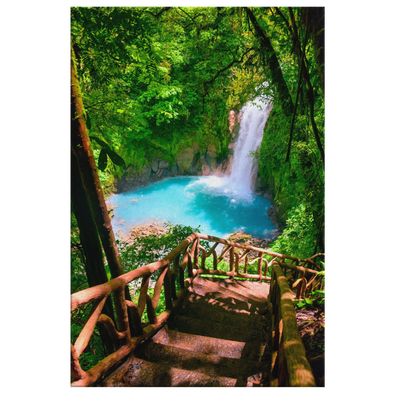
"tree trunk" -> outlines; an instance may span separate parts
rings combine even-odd
[[[267,62],[272,75],[272,81],[276,88],[278,95],[279,100],[284,111],[287,116],[291,116],[294,111],[294,107],[290,93],[287,85],[284,79],[280,65],[278,59],[274,50],[268,37],[258,23],[251,9],[245,7],[246,12],[252,24],[259,39],[261,49],[264,57]]]
[[[124,273],[121,264],[118,250],[104,198],[93,153],[90,144],[83,115],[83,102],[80,94],[76,68],[74,63],[75,59],[73,49],[71,56],[71,145],[73,158],[75,158],[75,165],[78,169],[81,177],[82,185],[85,196],[94,220],[95,225],[91,228],[86,222],[77,223],[88,232],[98,232],[104,249],[111,274],[114,278]],[[131,300],[130,294],[127,285],[125,288],[125,296],[127,300]],[[93,267],[100,264],[95,261],[91,263]]]
[[[82,180],[77,166],[74,154],[72,154],[71,161],[71,194],[73,209],[78,225],[80,239],[85,257],[85,270],[90,287],[107,282],[107,277],[103,260],[101,244],[97,232],[90,230],[95,228],[94,220],[85,194],[83,188]],[[110,337],[104,328],[98,327],[105,348],[108,354],[113,352],[114,348]],[[111,302],[108,299],[103,308],[103,312],[114,320],[114,315]]]
[[[312,128],[317,145],[324,165],[324,160],[325,156],[323,147],[320,140],[319,133],[314,117],[314,98],[313,87],[311,83],[308,69],[304,58],[302,55],[300,40],[298,33],[295,19],[294,14],[291,7],[289,7],[289,11],[293,27],[295,47],[299,55],[300,63],[301,68],[302,66],[303,74],[304,78],[307,85],[307,97],[309,105],[310,111],[310,117]],[[306,9],[305,24],[306,24],[306,30],[308,26],[308,9]]]

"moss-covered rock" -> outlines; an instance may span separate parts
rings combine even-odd
[[[179,153],[176,160],[176,163],[179,169],[179,173],[182,175],[186,175],[190,173],[194,156],[195,156],[195,151],[191,148],[186,148]]]

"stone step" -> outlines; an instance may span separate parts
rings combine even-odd
[[[220,303],[226,306],[228,311],[239,312],[237,313],[247,312],[251,314],[263,314],[266,310],[266,299],[262,298],[258,299],[254,296],[248,297],[246,289],[233,286],[225,287],[219,282],[209,281],[207,280],[201,281],[205,278],[196,278],[189,288],[189,291],[201,296],[205,296],[211,300],[211,303]]]
[[[212,322],[228,325],[234,327],[240,325],[243,327],[247,327],[259,329],[262,327],[270,327],[270,320],[268,314],[261,315],[255,314],[245,311],[239,312],[241,311],[231,310],[226,303],[214,300],[209,296],[203,296],[193,293],[189,293],[187,298],[183,303],[181,310],[179,311],[179,315],[186,316]]]
[[[136,354],[137,357],[145,360],[162,364],[167,364],[173,367],[197,372],[212,376],[230,377],[237,380],[236,386],[246,387],[247,382],[251,380],[253,375],[262,374],[264,368],[262,363],[250,360],[238,359],[223,357],[213,354],[209,355],[172,346],[164,345],[158,343],[150,342],[140,349]]]
[[[190,334],[168,329],[166,325],[156,334],[152,337],[152,341],[159,344],[177,347],[183,349],[198,352],[207,355],[215,355],[230,358],[243,358],[243,354],[245,346],[245,342],[234,341],[215,338],[205,337],[198,335]]]
[[[257,309],[255,308],[251,308],[251,305],[244,301],[240,301],[234,298],[226,296],[223,296],[219,293],[206,292],[207,294],[199,289],[195,287],[195,292],[192,291],[188,293],[187,300],[184,301],[196,303],[199,299],[203,299],[204,305],[208,305],[210,309],[211,306],[218,310],[222,310],[233,314],[252,315],[258,316],[259,313],[264,314],[267,309],[266,304],[260,304]]]
[[[234,326],[230,326],[214,322],[210,322],[185,316],[177,315],[174,320],[174,326],[182,332],[197,335],[222,339],[241,342],[245,342],[262,339],[263,331],[254,329],[247,327],[243,330],[239,328],[241,325]]]
[[[201,285],[210,286],[214,286],[217,288],[228,290],[239,294],[257,302],[267,302],[270,287],[269,283],[253,281],[241,280],[226,279],[208,278],[196,277],[192,283]]]
[[[199,372],[172,367],[166,364],[159,364],[134,357],[128,360],[128,367],[117,387],[234,387],[238,383],[236,379],[218,376],[212,376]]]

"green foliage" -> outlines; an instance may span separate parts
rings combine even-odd
[[[288,218],[286,222],[286,227],[281,235],[270,245],[272,251],[301,258],[307,258],[312,256],[315,251],[317,236],[317,231],[313,224],[313,215],[305,210],[305,204],[301,203],[297,207],[293,208],[288,214]]]
[[[321,291],[320,289],[316,289],[311,292],[303,299],[296,301],[295,302],[295,306],[300,309],[304,307],[320,307],[324,305],[325,299],[325,291],[324,287],[325,283],[325,270],[318,272],[317,276],[323,276],[323,288]],[[320,266],[324,269],[325,267],[325,263],[323,262],[319,262]]]
[[[235,13],[232,8],[198,7],[191,8],[175,7],[168,10],[146,7],[81,7],[72,9],[71,30],[74,50],[76,54],[89,132],[91,137],[105,141],[111,151],[124,158],[126,168],[140,169],[142,161],[165,156],[171,161],[176,157],[180,140],[189,146],[196,140],[203,149],[211,143],[217,146],[219,156],[224,157],[228,154],[226,149],[228,136],[227,113],[234,105],[239,106],[254,95],[262,71],[253,60],[252,37],[242,23],[242,13]],[[118,178],[124,173],[120,168],[104,166],[110,151],[103,151],[98,166]]]
[[[307,257],[324,250],[324,168],[311,122],[306,83],[302,81],[300,90],[289,162],[284,162],[290,138],[291,116],[285,114],[278,89],[286,89],[295,104],[300,66],[298,42],[302,42],[308,29],[305,58],[314,96],[313,113],[321,142],[324,146],[324,93],[321,76],[322,65],[318,59],[317,21],[311,20],[307,23],[306,8],[292,8],[296,24],[291,21],[291,10],[287,7],[253,7],[252,12],[275,53],[263,49],[244,8],[220,7],[72,7],[71,12],[71,35],[86,116],[86,122],[104,194],[109,196],[116,178],[120,178],[128,169],[137,171],[157,158],[174,163],[180,149],[198,142],[201,153],[210,144],[216,145],[218,158],[227,158],[230,138],[227,119],[229,110],[241,108],[245,102],[262,93],[272,98],[274,104],[267,123],[260,151],[252,154],[259,162],[259,173],[272,188],[283,222],[287,227],[281,236],[272,245],[273,250],[299,257]],[[159,260],[195,229],[168,225],[168,233],[162,236],[151,236],[138,240],[132,247],[118,243],[125,271]],[[72,250],[72,288],[82,289],[86,284],[82,252],[78,249],[79,239],[75,231]],[[274,71],[282,74],[285,84],[279,87],[274,84]],[[271,56],[276,56],[281,70],[270,70]],[[294,39],[295,26],[298,30],[298,41]],[[220,269],[227,270],[223,261]],[[207,266],[213,262],[208,259]]]
[[[132,270],[144,265],[152,263],[159,260],[165,256],[191,234],[195,232],[201,232],[200,227],[194,228],[189,226],[179,225],[175,225],[167,221],[164,226],[168,231],[161,235],[152,234],[144,237],[137,238],[131,246],[119,240],[117,241],[121,259],[125,272]],[[129,286],[132,296],[132,300],[137,303],[140,293],[140,289],[141,279],[131,283]],[[165,310],[165,303],[164,288],[162,288],[158,305],[156,309],[156,314],[158,315]],[[153,296],[154,284],[160,273],[156,272],[150,277],[150,286],[147,293]],[[209,249],[209,243],[206,241],[200,241],[201,246]],[[142,319],[144,321],[149,321],[145,310]]]
[[[303,300],[297,302],[296,305],[299,309],[300,308],[311,306],[313,305],[313,300],[312,300],[308,298],[304,298]]]
[[[167,230],[167,232],[161,235],[152,234],[144,237],[137,238],[131,246],[119,240],[117,241],[122,263],[125,271],[126,272],[139,267],[159,260],[165,256],[191,234],[195,232],[201,232],[200,227],[194,228],[188,226],[171,224],[170,222],[166,222],[164,226]],[[209,247],[209,243],[206,241],[201,241],[201,245],[205,247]]]

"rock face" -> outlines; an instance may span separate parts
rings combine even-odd
[[[286,221],[283,218],[285,212],[277,206],[274,199],[274,195],[275,185],[273,181],[270,184],[268,183],[256,173],[252,178],[254,187],[254,193],[262,195],[270,201],[271,205],[267,212],[267,216],[269,217],[278,231],[282,232],[286,225]]]
[[[138,170],[128,168],[122,178],[115,180],[115,192],[119,193],[131,190],[168,177],[195,175],[228,175],[230,172],[233,158],[234,144],[238,135],[240,124],[242,117],[242,112],[238,111],[230,111],[228,119],[229,129],[228,154],[226,158],[218,158],[218,150],[216,146],[212,144],[202,148],[196,141],[190,146],[181,148],[174,162],[171,163],[161,158],[156,158],[148,165]]]
[[[236,243],[250,245],[259,248],[265,249],[269,249],[271,244],[281,233],[277,230],[273,230],[270,235],[270,238],[264,238],[264,239],[257,237],[251,237],[253,236],[242,231],[239,231],[230,235],[227,239]],[[254,251],[249,253],[252,259],[258,256],[258,253]]]
[[[168,177],[195,175],[220,175],[229,173],[232,160],[232,154],[228,158],[218,159],[217,154],[217,149],[213,144],[209,145],[206,149],[201,151],[197,142],[195,142],[192,147],[188,147],[181,149],[174,163],[172,164],[164,160],[156,159],[147,166],[143,167],[139,171],[128,168],[122,178],[115,181],[116,192],[119,193],[131,190]]]
[[[176,163],[178,166],[180,174],[185,175],[190,175],[192,164],[195,154],[194,150],[191,148],[185,148],[187,149],[181,151],[178,156],[176,160]]]
[[[151,164],[144,167],[140,170],[135,170],[128,168],[122,178],[115,181],[116,192],[120,193],[149,184],[149,183],[157,181],[166,177],[175,176],[170,169],[168,162],[164,162],[156,160]]]

